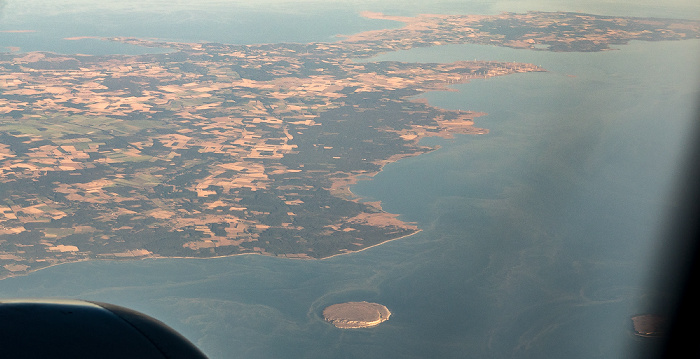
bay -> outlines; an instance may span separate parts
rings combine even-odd
[[[251,3],[243,1],[222,1],[210,0],[197,2],[125,1],[105,1],[101,2],[73,0],[58,3],[45,0],[29,0],[25,1],[0,1],[0,51],[45,51],[70,54],[77,53],[94,55],[117,54],[138,54],[158,52],[162,50],[94,39],[70,40],[77,37],[132,37],[180,42],[216,42],[228,44],[250,44],[292,42],[339,41],[339,35],[400,26],[398,22],[363,18],[359,14],[363,9],[347,5],[343,6],[314,2],[297,4],[293,2],[273,2]]]
[[[231,44],[245,44],[291,42],[337,41],[342,34],[351,34],[363,31],[402,26],[398,22],[363,18],[361,11],[373,11],[396,15],[413,16],[426,13],[457,14],[495,14],[506,11],[515,12],[538,11],[565,11],[624,16],[685,18],[700,18],[700,4],[692,0],[671,0],[661,4],[651,0],[638,1],[622,0],[613,2],[600,0],[584,1],[561,0],[549,1],[533,0],[523,1],[501,0],[444,0],[427,2],[418,0],[365,0],[343,1],[297,0],[268,0],[252,2],[243,0],[164,1],[160,0],[106,0],[97,2],[89,0],[65,0],[60,2],[49,0],[0,0],[0,51],[45,51],[70,54],[77,53],[95,55],[118,54],[139,54],[165,51],[161,49],[146,48],[118,43],[110,43],[93,39],[65,40],[76,37],[133,37],[185,42],[217,42]]]

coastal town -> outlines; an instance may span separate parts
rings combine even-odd
[[[446,44],[475,43],[543,51],[603,51],[632,40],[678,40],[700,37],[699,21],[604,17],[584,14],[536,12],[527,14],[389,16],[376,13],[362,13],[367,17],[401,22],[405,26],[338,37],[338,41],[325,43],[238,45],[170,42],[130,38],[103,39],[142,46],[168,49],[163,53],[140,55],[73,55],[0,49],[0,66],[0,279],[63,263],[99,259],[122,259],[168,257],[216,257],[243,254],[260,254],[291,258],[318,259],[357,251],[418,232],[420,228],[382,210],[381,203],[361,201],[348,190],[352,184],[378,173],[385,164],[433,150],[418,142],[425,137],[489,133],[473,123],[483,113],[439,109],[415,97],[428,91],[450,90],[449,85],[517,73],[546,71],[533,64],[487,61],[463,61],[448,63],[371,62],[371,57],[385,52]]]

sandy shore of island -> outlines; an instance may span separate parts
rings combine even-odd
[[[376,326],[389,319],[391,312],[383,305],[376,303],[371,303],[364,301],[362,302],[350,302],[334,304],[324,309],[323,313],[324,319],[338,328],[345,329],[367,328]]]

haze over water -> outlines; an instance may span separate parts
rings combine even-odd
[[[698,94],[699,40],[676,42],[634,42],[617,50],[599,53],[550,53],[471,45],[447,46],[382,55],[375,59],[426,62],[469,60],[519,61],[539,64],[550,72],[503,76],[454,86],[455,92],[431,92],[424,96],[433,105],[446,108],[488,112],[476,125],[490,129],[489,135],[424,140],[424,144],[441,146],[440,150],[387,165],[382,173],[353,187],[353,192],[370,200],[381,200],[385,210],[419,223],[424,232],[358,253],[319,261],[299,261],[257,256],[245,256],[206,260],[151,260],[131,262],[89,262],[58,266],[25,276],[0,281],[0,297],[69,297],[110,302],[139,310],[159,318],[189,337],[211,357],[279,358],[310,357],[420,358],[433,357],[559,358],[622,357],[630,341],[628,317],[646,306],[650,293],[643,286],[676,173]],[[163,36],[158,30],[172,38],[250,41],[317,41],[336,35],[385,26],[384,22],[365,21],[345,10],[367,4],[337,5],[335,28],[320,26],[289,34],[222,36],[222,27],[234,32],[223,20],[207,28],[206,11],[191,14],[192,38],[169,31],[167,14],[151,28],[131,29],[130,36]],[[327,304],[358,300],[377,301],[392,310],[392,319],[373,329],[342,331],[323,322],[320,313]],[[512,4],[505,2],[462,4],[446,1],[436,5],[434,12],[490,12]],[[514,10],[569,10],[589,6],[596,14],[607,8],[599,4],[529,3],[531,9],[519,2]],[[306,23],[330,8],[307,2],[308,9],[320,9],[312,15],[274,13],[282,19]],[[0,1],[0,20],[18,9],[18,2]],[[630,15],[654,14],[654,7],[629,8]],[[402,12],[427,12],[419,3],[406,5]],[[665,12],[674,16],[695,5],[687,4]],[[124,36],[106,27],[99,36]],[[610,5],[611,14],[619,15],[625,7]],[[78,30],[64,32],[70,36],[93,35]],[[396,10],[400,6],[389,1],[383,8]],[[31,25],[14,20],[13,28]],[[266,12],[248,9],[262,17]],[[371,4],[368,10],[382,10]]]

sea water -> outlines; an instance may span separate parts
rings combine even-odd
[[[484,352],[500,357],[619,357],[628,349],[624,339],[629,317],[648,303],[650,290],[642,284],[653,269],[651,256],[663,238],[660,231],[673,203],[671,193],[693,128],[700,77],[696,66],[700,40],[680,42],[650,43],[634,42],[615,51],[588,54],[536,52],[471,45],[446,46],[378,56],[376,60],[447,61],[470,59],[531,62],[541,65],[550,72],[512,75],[453,86],[459,92],[434,92],[424,95],[433,106],[488,112],[475,123],[490,129],[489,135],[425,142],[443,146],[438,151],[390,165],[371,181],[355,185],[354,193],[382,199],[386,210],[402,212],[406,219],[429,224],[434,237],[449,239],[440,259],[426,266],[442,269],[415,273],[430,288],[440,278],[452,278],[457,288],[446,289],[440,297],[459,298],[470,305],[451,320],[463,322],[464,332],[474,336],[471,315],[477,315],[480,344],[491,343]],[[475,299],[482,309],[472,313]]]
[[[486,135],[424,140],[424,144],[441,147],[433,152],[387,165],[382,173],[353,187],[353,192],[369,200],[381,200],[385,209],[421,226],[422,233],[361,252],[320,261],[299,261],[252,255],[204,260],[95,261],[62,265],[0,282],[1,297],[67,297],[110,302],[140,310],[162,320],[187,336],[212,357],[279,358],[324,358],[333,357],[398,358],[455,357],[559,358],[622,357],[630,342],[629,317],[642,307],[647,293],[644,278],[670,196],[698,95],[697,57],[700,43],[695,40],[678,42],[634,42],[612,52],[563,54],[467,45],[419,49],[380,56],[377,60],[428,61],[482,60],[531,62],[542,66],[550,72],[503,76],[454,86],[455,92],[432,92],[424,95],[433,106],[487,112],[476,124],[491,131]],[[392,318],[376,328],[342,331],[322,321],[321,310],[329,304],[357,300],[377,301],[392,310]]]

